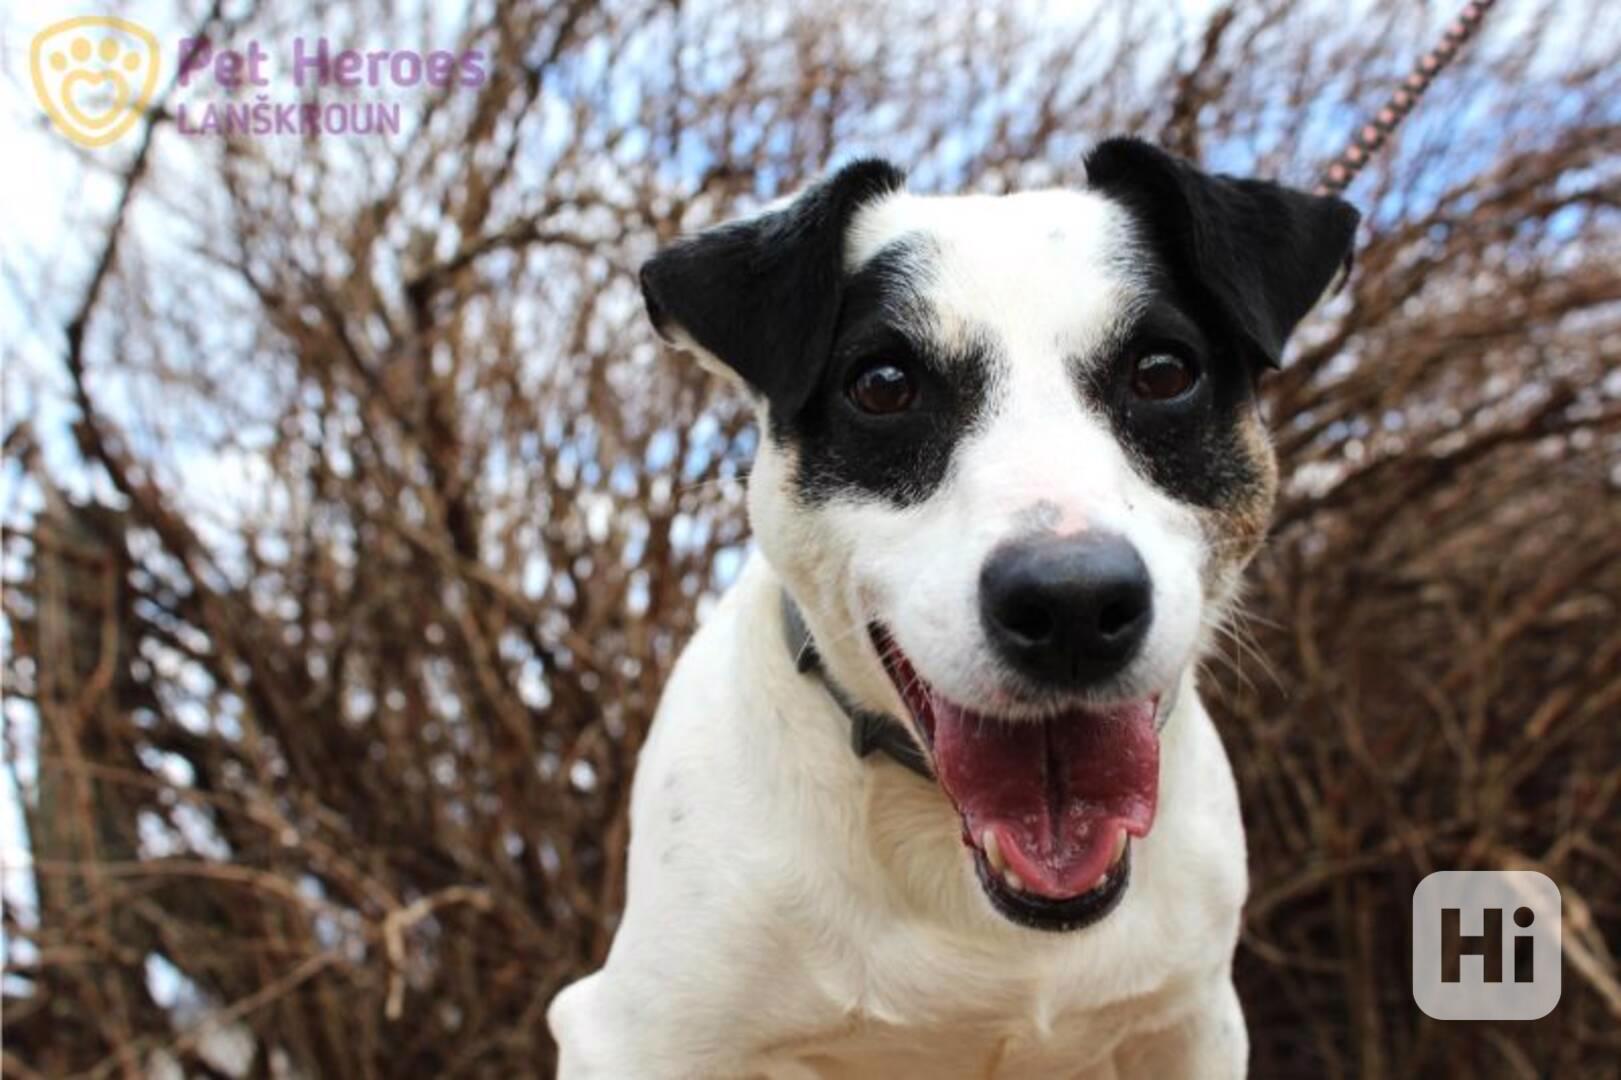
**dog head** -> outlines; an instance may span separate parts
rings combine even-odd
[[[763,215],[687,238],[654,257],[641,272],[646,305],[662,337],[741,379],[757,399],[764,436],[750,483],[750,517],[759,546],[800,604],[832,676],[861,704],[907,719],[958,813],[985,893],[1006,917],[1037,928],[1075,928],[1107,912],[1126,887],[1129,840],[1150,830],[1157,797],[1159,728],[1234,596],[1241,570],[1263,539],[1276,487],[1276,466],[1257,411],[1257,379],[1278,361],[1288,335],[1346,266],[1358,215],[1348,204],[1260,181],[1211,176],[1139,140],[1111,139],[1087,156],[1087,187],[1004,196],[920,197],[904,192],[902,175],[886,162],[859,161]]]

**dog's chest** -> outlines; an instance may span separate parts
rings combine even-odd
[[[931,1080],[1079,1078],[1113,1076],[1111,1061],[1115,1050],[1135,1033],[1167,1026],[1189,1005],[1190,996],[1182,985],[1174,985],[1146,996],[1100,1008],[1070,1007],[1047,1017],[1041,1014],[1052,1005],[1037,992],[1011,995],[995,1009],[964,1009],[931,1023],[892,1023],[861,1016],[773,1047],[762,1059],[767,1075],[796,1075],[796,1069],[820,1078],[927,1077]]]

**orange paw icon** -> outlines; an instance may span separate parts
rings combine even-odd
[[[61,21],[45,28],[33,38],[30,55],[31,74],[37,96],[56,128],[69,139],[85,147],[98,147],[113,142],[132,128],[152,99],[159,73],[159,49],[156,37],[141,26],[114,16],[84,16]]]

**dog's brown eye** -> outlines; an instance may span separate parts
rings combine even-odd
[[[862,411],[874,415],[887,415],[904,411],[912,405],[916,395],[913,382],[906,372],[894,364],[878,363],[860,371],[850,383],[848,395],[853,404]]]
[[[1134,365],[1131,385],[1132,391],[1138,398],[1150,401],[1166,401],[1183,395],[1193,387],[1198,378],[1198,371],[1191,362],[1181,357],[1166,353],[1154,353],[1139,358]]]

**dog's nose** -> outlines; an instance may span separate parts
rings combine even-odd
[[[1106,533],[1086,533],[1067,537],[1043,536],[1006,543],[992,551],[980,576],[981,616],[987,635],[1006,661],[1026,676],[1050,685],[1075,689],[1099,682],[1121,671],[1139,651],[1152,619],[1152,585],[1146,566],[1134,546],[1122,536]]]

